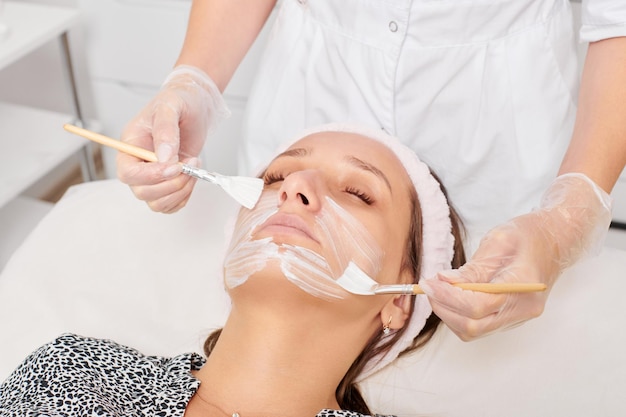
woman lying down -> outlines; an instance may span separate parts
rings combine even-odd
[[[148,356],[113,342],[67,334],[33,352],[0,387],[0,416],[46,415],[51,416],[234,416],[247,417],[358,416],[372,414],[357,387],[358,382],[389,364],[399,355],[425,344],[439,323],[425,296],[391,295],[364,296],[351,294],[335,283],[351,261],[380,284],[415,283],[421,278],[464,263],[464,254],[459,239],[459,224],[437,180],[415,154],[395,139],[379,131],[344,125],[327,125],[310,132],[274,158],[263,174],[266,186],[254,210],[240,209],[224,264],[224,281],[233,305],[224,327],[205,340],[205,358],[193,352],[170,358]]]

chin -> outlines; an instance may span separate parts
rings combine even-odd
[[[280,265],[276,265],[279,261],[272,261],[265,269],[251,275],[245,282],[238,286],[227,290],[234,303],[242,302],[249,303],[264,302],[294,304],[298,307],[305,305],[322,304],[326,305],[341,303],[352,296],[336,285],[337,289],[330,290],[316,285],[312,285],[299,279],[290,279],[283,271]]]

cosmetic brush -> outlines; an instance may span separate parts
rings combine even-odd
[[[403,294],[412,295],[423,294],[423,291],[418,284],[402,284],[382,285],[378,283],[370,277],[354,263],[350,262],[343,275],[338,278],[336,282],[347,291],[359,295]],[[545,284],[535,283],[482,283],[460,282],[451,284],[457,288],[479,292],[496,294],[503,293],[522,293],[543,291],[547,288]]]
[[[179,164],[182,166],[182,173],[203,180],[210,182],[219,186],[240,204],[248,209],[252,209],[256,204],[261,194],[265,182],[261,178],[234,176],[227,176],[211,172],[182,163]],[[107,146],[149,162],[159,162],[155,153],[139,147],[108,137],[98,133],[69,124],[64,124],[64,129],[71,133],[78,135],[102,145]]]

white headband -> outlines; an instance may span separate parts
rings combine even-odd
[[[285,143],[279,153],[298,140],[315,133],[331,131],[353,133],[373,139],[385,145],[393,152],[403,165],[415,188],[422,215],[422,237],[421,278],[434,276],[440,271],[451,268],[451,263],[454,253],[454,239],[450,216],[450,208],[438,182],[431,174],[429,167],[418,158],[415,152],[402,143],[396,138],[383,131],[358,125],[339,123],[333,123],[311,128],[303,132],[295,139]],[[385,353],[372,359],[365,367],[357,379],[360,381],[380,370],[397,358],[399,354],[411,345],[414,339],[424,327],[427,319],[433,312],[427,297],[423,295],[415,295],[414,310],[408,326],[400,339]]]

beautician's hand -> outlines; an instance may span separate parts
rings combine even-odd
[[[179,160],[194,166],[198,166],[198,156],[205,141],[208,131],[216,125],[219,120],[229,116],[229,111],[218,88],[206,73],[195,67],[183,65],[176,67],[167,78],[157,94],[126,127],[122,135],[122,141],[156,152],[159,163],[148,163],[123,153],[118,153],[117,162],[117,173],[121,181],[129,185],[137,198],[146,201],[152,210],[167,213],[175,212],[184,206],[190,197],[195,180],[181,173]]]
[[[540,208],[528,214],[518,217],[490,231],[485,237],[471,260],[458,270],[444,271],[436,277],[421,282],[435,312],[456,335],[467,341],[487,334],[496,330],[513,326],[540,315],[546,302],[549,291],[562,271],[586,254],[600,249],[611,219],[611,197],[583,174],[565,174],[557,178],[543,196]],[[540,282],[548,285],[548,290],[540,293],[495,295],[461,290],[450,285],[449,282]]]

